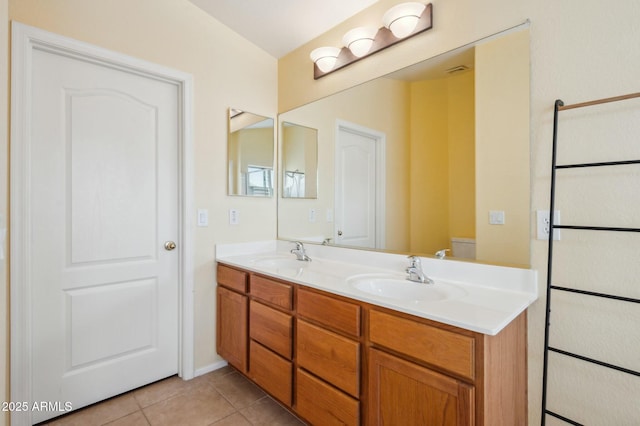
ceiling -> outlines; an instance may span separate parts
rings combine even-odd
[[[199,7],[222,23],[267,52],[273,57],[279,58],[320,35],[376,2],[376,0],[219,0],[189,0],[194,4]]]

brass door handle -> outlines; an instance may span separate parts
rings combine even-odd
[[[176,246],[175,242],[171,241],[166,241],[164,244],[164,246],[165,250],[170,251],[175,249],[176,247]]]

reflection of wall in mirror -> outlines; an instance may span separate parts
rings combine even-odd
[[[410,251],[414,253],[433,253],[444,248],[449,248],[452,237],[475,238],[475,177],[474,72],[466,71],[441,78],[411,83],[410,148],[410,175],[411,189],[410,218],[411,228]]]
[[[283,187],[283,196],[294,198],[314,198],[317,193],[317,130],[308,127],[296,125],[289,123],[283,123],[282,129],[283,151],[283,166],[284,170]]]
[[[266,127],[264,128],[254,128],[242,129],[234,132],[229,135],[229,159],[230,177],[234,177],[230,182],[230,189],[235,194],[239,194],[248,195],[247,188],[249,186],[248,173],[250,167],[257,168],[272,169],[273,153],[273,148],[272,144],[273,136],[273,127]]]
[[[393,80],[379,79],[350,90],[312,103],[281,115],[282,120],[318,129],[318,194],[317,199],[304,201],[285,199],[280,200],[278,209],[279,237],[287,239],[326,238],[333,238],[334,174],[336,120],[340,119],[385,133],[387,137],[387,170],[394,172],[387,176],[386,220],[387,226],[386,241],[387,249],[404,250],[408,247],[408,173],[406,165],[408,159],[406,115],[407,101],[406,83]],[[317,213],[316,222],[309,222],[309,209],[314,209]]]
[[[530,228],[530,175],[529,84],[530,78],[529,31],[517,31],[476,46],[476,170],[477,182],[476,205],[476,248],[477,260],[525,265],[529,264]],[[490,209],[506,211],[505,225],[490,225],[488,219]]]

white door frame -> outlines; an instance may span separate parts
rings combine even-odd
[[[338,151],[337,146],[339,142],[340,132],[344,130],[371,138],[375,140],[376,158],[376,201],[375,206],[376,212],[376,234],[375,249],[381,249],[385,248],[386,240],[386,134],[382,132],[340,119],[336,119],[336,124],[334,148],[334,179],[337,184],[338,164]],[[334,187],[334,193],[336,197],[333,204],[337,206],[337,195]],[[334,242],[336,231],[334,228]]]
[[[30,127],[32,58],[34,50],[41,50],[78,59],[160,80],[177,86],[179,95],[179,151],[177,160],[179,164],[179,232],[178,243],[181,248],[179,263],[179,374],[185,381],[194,377],[194,315],[193,232],[192,228],[193,206],[192,85],[192,76],[188,74],[19,23],[12,21],[11,128],[10,187],[10,241],[11,371],[10,400],[32,402],[31,375],[31,310],[29,302],[32,288],[30,273],[30,200],[31,191],[29,154],[31,143]],[[12,426],[31,425],[31,412],[12,412]]]

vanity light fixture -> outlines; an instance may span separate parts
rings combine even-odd
[[[396,5],[388,10],[384,15],[382,19],[384,26],[378,29],[363,27],[354,28],[346,33],[343,38],[344,48],[328,47],[321,47],[313,50],[310,55],[311,59],[314,63],[314,79],[318,79],[326,75],[368,56],[378,52],[399,42],[432,28],[432,3],[426,4],[415,2],[409,2]]]
[[[357,27],[347,32],[343,38],[343,43],[351,52],[351,53],[357,57],[365,56],[370,51],[374,41],[375,36],[378,31],[376,28],[368,27]]]
[[[392,32],[394,36],[401,39],[406,37],[412,33],[415,29],[422,13],[427,5],[416,2],[409,2],[396,5],[390,9],[384,14],[383,19],[384,26]]]
[[[331,71],[334,67],[336,63],[338,57],[340,53],[340,49],[335,47],[320,47],[312,51],[310,55],[311,60],[314,62],[318,69],[325,73]]]

